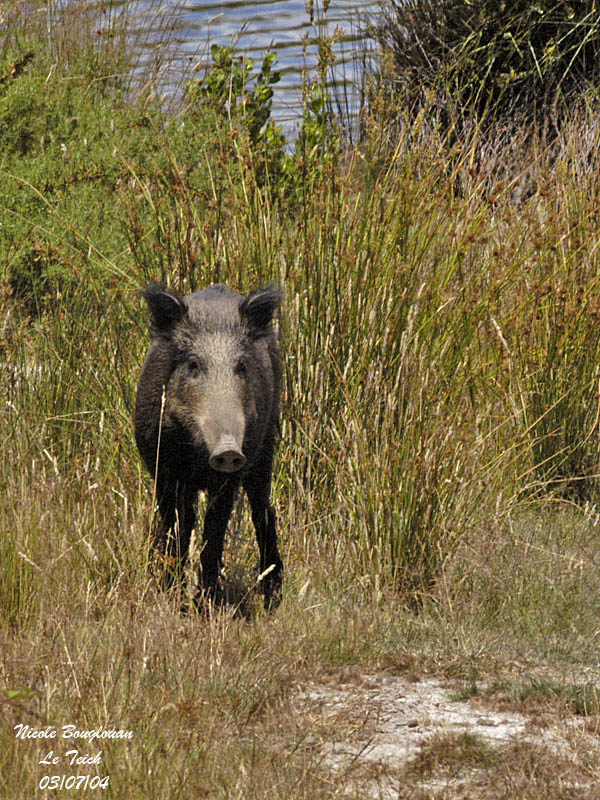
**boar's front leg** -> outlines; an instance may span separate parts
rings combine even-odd
[[[225,481],[217,491],[208,491],[207,508],[204,523],[202,551],[200,557],[201,568],[197,599],[200,604],[203,598],[215,601],[216,596],[218,580],[222,565],[222,557],[225,533],[232,510],[235,497],[236,487],[233,482]]]
[[[188,558],[191,535],[196,519],[194,508],[197,492],[187,485],[180,482],[165,482],[158,480],[157,485],[158,506],[161,518],[155,529],[154,540],[154,545],[164,566],[164,582],[167,587],[172,586],[175,581],[183,582],[185,566]]]
[[[278,549],[276,527],[276,516],[275,511],[269,500],[270,490],[270,481],[260,480],[256,482],[248,478],[244,485],[251,507],[253,524],[255,528],[260,554],[260,571],[262,575],[271,566],[271,570],[262,580],[266,608],[268,609],[278,605],[281,600],[281,592],[283,576],[283,563]]]

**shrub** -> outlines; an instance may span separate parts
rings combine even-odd
[[[472,116],[480,122],[498,118],[529,122],[537,120],[557,130],[564,110],[590,86],[597,87],[600,79],[600,18],[594,0],[568,3],[563,0],[500,2],[496,0],[391,0],[374,33],[391,60],[391,75],[387,86],[395,93],[400,92],[416,110],[426,107],[433,110],[446,127]]]

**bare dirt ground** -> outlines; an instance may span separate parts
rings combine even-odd
[[[501,699],[485,698],[485,694],[466,700],[458,699],[457,687],[433,678],[418,680],[385,674],[350,675],[334,684],[322,683],[304,687],[296,696],[321,732],[319,744],[323,765],[331,770],[332,780],[345,787],[340,796],[384,800],[403,800],[407,798],[578,798],[593,800],[600,797],[600,740],[597,717],[563,713],[540,704],[527,712],[517,711]]]

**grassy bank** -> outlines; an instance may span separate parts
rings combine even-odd
[[[584,113],[564,124],[551,148],[517,132],[491,145],[476,136],[452,144],[422,117],[394,125],[394,147],[383,116],[365,118],[365,140],[347,151],[327,125],[316,87],[309,96],[303,134],[286,148],[269,116],[270,64],[240,74],[236,90],[223,93],[219,63],[167,113],[157,98],[158,77],[136,82],[119,54],[126,52],[127,16],[89,18],[77,3],[46,32],[52,4],[22,4],[3,35],[0,72],[1,411],[0,582],[1,797],[63,796],[38,788],[43,775],[57,773],[39,762],[52,749],[64,758],[65,742],[16,739],[13,726],[132,729],[132,741],[110,740],[80,750],[103,753],[101,765],[59,772],[111,776],[105,797],[333,798],[354,785],[324,762],[320,745],[336,732],[297,707],[294,690],[312,680],[333,681],[348,666],[474,681],[543,670],[557,686],[597,681],[598,450],[600,309],[598,121]],[[244,291],[274,279],[286,290],[282,328],[286,370],[282,432],[274,488],[287,576],[281,609],[267,618],[251,596],[257,558],[247,512],[240,506],[231,522],[223,581],[239,599],[209,619],[180,614],[178,599],[160,592],[146,569],[146,544],[152,518],[151,487],[132,442],[132,398],[147,343],[146,317],[136,290],[155,278],[186,292],[217,280]],[[513,797],[567,797],[515,756]],[[594,703],[574,709],[558,691],[547,702],[560,714],[597,714]],[[587,781],[599,778],[579,752],[581,771]]]

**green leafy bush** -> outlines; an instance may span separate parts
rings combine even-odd
[[[266,139],[269,130],[276,135],[275,140],[280,147],[284,140],[279,130],[271,118],[273,87],[280,79],[280,73],[273,69],[276,57],[275,53],[269,51],[265,54],[261,69],[255,78],[254,85],[251,85],[254,63],[252,59],[238,56],[232,47],[213,45],[211,51],[213,62],[201,81],[189,85],[187,94],[190,101],[196,100],[209,105],[224,116],[238,117],[243,123],[253,144]]]
[[[52,74],[51,65],[42,49],[34,41],[5,49],[0,60],[0,167],[0,190],[2,197],[2,226],[0,230],[0,256],[7,267],[7,277],[15,293],[33,307],[38,306],[48,292],[63,291],[81,278],[83,270],[98,274],[106,272],[109,263],[126,245],[123,227],[115,210],[119,188],[129,177],[128,161],[135,157],[140,171],[152,146],[151,112],[133,103],[125,114],[118,111],[124,105],[117,92],[106,93],[101,81],[89,80],[76,71],[74,75]]]
[[[196,121],[211,112],[216,115],[219,127],[230,138],[225,148],[238,153],[246,147],[248,160],[253,166],[258,185],[270,187],[273,197],[282,196],[287,200],[297,200],[319,180],[326,165],[333,165],[340,145],[339,138],[333,124],[331,99],[326,89],[326,70],[331,66],[330,62],[319,68],[319,77],[312,82],[305,84],[305,100],[301,126],[292,154],[280,127],[272,117],[273,86],[280,81],[280,74],[275,68],[276,54],[267,50],[260,70],[254,74],[255,63],[251,58],[239,56],[232,47],[213,45],[211,51],[213,62],[199,81],[189,82],[186,93],[186,117]]]

